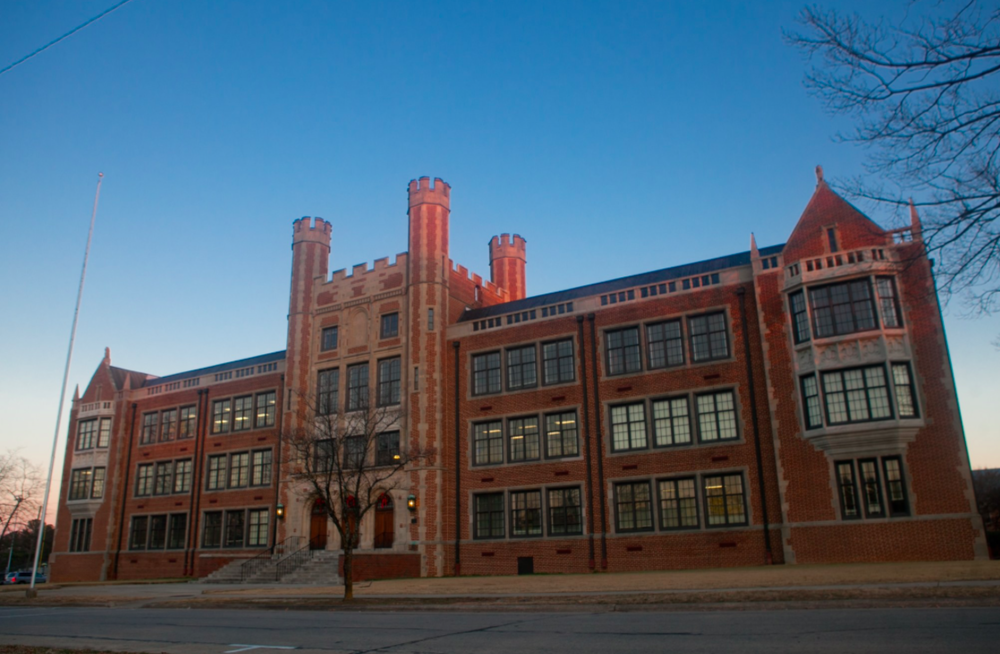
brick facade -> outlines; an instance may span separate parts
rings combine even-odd
[[[526,241],[518,235],[495,236],[489,243],[490,282],[449,259],[451,189],[444,181],[422,178],[409,183],[408,252],[346,271],[327,272],[333,227],[321,218],[295,221],[286,351],[161,378],[112,367],[109,353],[74,404],[65,460],[52,571],[54,581],[204,575],[234,559],[254,557],[286,539],[316,536],[309,491],[286,480],[279,434],[306,423],[323,378],[339,370],[336,407],[344,412],[350,371],[367,367],[369,394],[376,395],[382,370],[397,370],[400,448],[415,445],[434,456],[399,473],[377,529],[373,512],[361,520],[356,578],[536,572],[628,571],[796,563],[968,559],[986,556],[982,526],[974,508],[969,465],[930,264],[923,251],[918,215],[907,229],[885,231],[829,189],[819,173],[817,187],[786,244],[718,258],[534,297],[526,297]],[[191,460],[190,483],[166,490],[151,468]],[[163,423],[186,407],[198,417],[191,437],[162,436]],[[104,493],[97,498],[80,472],[105,467]],[[107,442],[88,443],[91,426],[110,420]],[[149,444],[148,416],[157,416],[159,431]],[[328,526],[326,548],[339,548],[335,531]],[[238,410],[252,426],[235,430]],[[221,418],[218,402],[227,400],[232,414]],[[272,413],[257,419],[272,392]]]

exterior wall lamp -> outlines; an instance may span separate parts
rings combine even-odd
[[[279,519],[284,519],[285,515],[285,508],[283,504],[279,503],[276,507],[276,517]]]
[[[411,494],[407,496],[406,507],[411,511],[415,511],[417,507],[417,499],[415,495]]]

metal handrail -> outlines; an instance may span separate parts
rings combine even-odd
[[[305,560],[311,558],[314,550],[314,543],[312,541],[305,543],[305,546],[289,554],[280,560],[275,567],[275,580],[279,581],[284,575],[289,573],[300,567]]]
[[[301,543],[306,539],[302,536],[289,536],[289,537],[271,547],[245,562],[241,566],[241,582],[245,582],[257,574],[260,570],[273,561],[282,557],[289,551],[298,551],[301,547]]]

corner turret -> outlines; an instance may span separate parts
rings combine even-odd
[[[509,301],[523,299],[526,295],[526,278],[525,274],[526,258],[526,241],[519,235],[502,234],[492,238],[489,245],[491,280],[495,285],[507,290],[509,294]]]

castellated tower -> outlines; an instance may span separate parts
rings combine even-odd
[[[492,238],[489,245],[491,280],[494,284],[505,289],[509,292],[509,301],[515,301],[526,297],[526,279],[525,275],[526,255],[526,241],[519,235],[502,234]]]
[[[320,218],[304,217],[293,222],[292,266],[286,359],[288,363],[286,384],[290,392],[291,403],[284,407],[292,412],[292,419],[307,407],[300,405],[308,395],[310,367],[312,356],[312,319],[314,308],[315,287],[326,280],[331,249],[331,224]]]
[[[449,248],[450,185],[436,177],[432,186],[428,176],[409,182],[408,194],[409,237],[408,242],[409,284],[409,363],[418,392],[410,384],[410,399],[408,406],[409,437],[412,443],[425,450],[440,451],[442,434],[444,429],[445,329],[448,318],[449,279],[450,275]],[[412,473],[411,487],[420,499],[416,523],[411,525],[411,540],[427,543],[421,561],[421,573],[429,577],[443,574],[444,559],[442,523],[442,491],[443,477],[442,462],[440,458]]]

